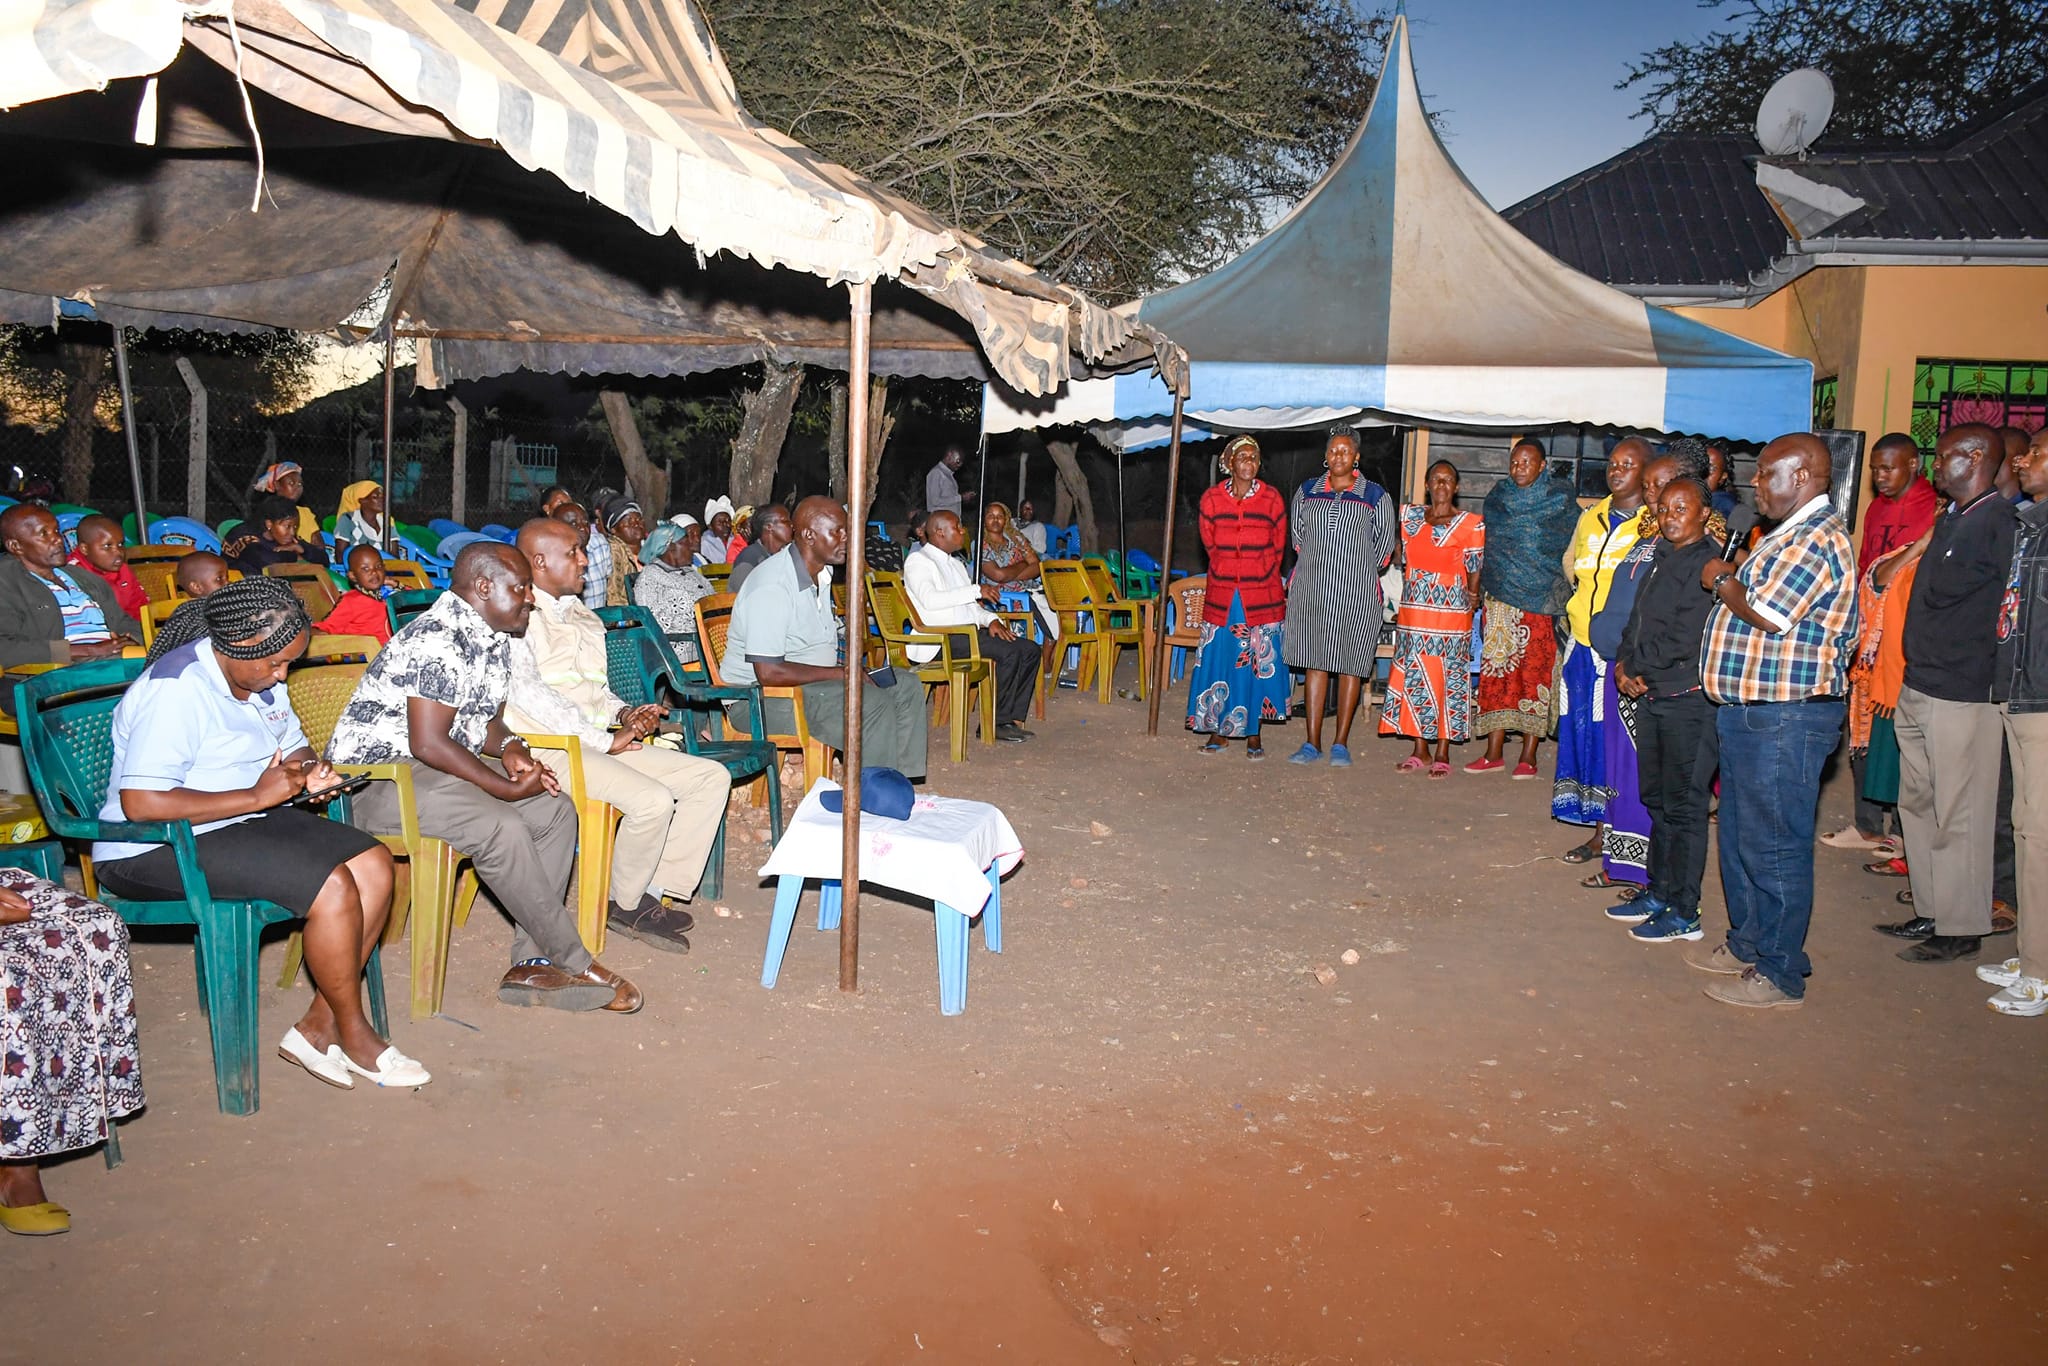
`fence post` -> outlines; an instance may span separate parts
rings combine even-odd
[[[447,402],[454,415],[450,520],[466,525],[466,446],[468,422],[468,410],[459,398],[451,396]]]
[[[190,403],[186,516],[206,525],[206,488],[208,472],[208,408],[207,393],[190,361],[182,356],[175,361],[177,370],[188,391]]]

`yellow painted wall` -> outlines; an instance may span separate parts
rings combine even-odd
[[[2048,265],[1819,267],[1748,309],[1682,308],[1674,311],[1724,331],[1813,361],[1816,378],[1838,378],[1837,425],[1864,431],[1868,439],[1909,427],[1916,363],[1920,358],[1949,357],[2048,364]]]

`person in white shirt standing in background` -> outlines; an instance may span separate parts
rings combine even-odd
[[[993,584],[977,586],[956,556],[965,539],[959,515],[952,512],[933,512],[925,526],[925,540],[905,558],[903,584],[925,626],[976,626],[982,655],[992,661],[997,689],[995,739],[1008,743],[1022,742],[1033,734],[1021,724],[1030,706],[1040,654],[1038,645],[1018,635],[1009,622],[994,615],[987,606],[1000,592]],[[907,651],[911,659],[922,664],[938,655],[937,646],[912,646]]]

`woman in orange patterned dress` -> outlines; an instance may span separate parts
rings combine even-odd
[[[1471,638],[1483,559],[1484,527],[1481,517],[1457,508],[1458,472],[1447,461],[1432,464],[1425,479],[1427,505],[1403,507],[1400,520],[1403,566],[1402,600],[1396,615],[1396,642],[1380,728],[1380,734],[1412,736],[1415,751],[1396,766],[1402,774],[1427,767],[1431,779],[1449,776],[1449,743],[1469,740],[1472,707]]]

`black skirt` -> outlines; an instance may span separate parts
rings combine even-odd
[[[355,828],[300,808],[285,807],[196,836],[198,859],[213,895],[224,900],[267,900],[304,917],[336,867],[379,845],[379,840]],[[142,854],[94,866],[99,880],[116,895],[141,900],[175,900],[184,895],[173,850],[166,844]]]

